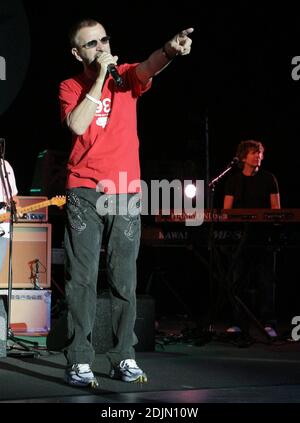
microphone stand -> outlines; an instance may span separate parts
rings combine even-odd
[[[39,275],[41,273],[39,267],[40,263],[44,267],[42,263],[38,260],[40,259],[36,259],[35,262],[35,269],[34,282],[34,289],[38,289],[40,290],[44,289],[40,286],[40,282]]]
[[[7,356],[11,356],[34,357],[37,355],[37,351],[32,351],[24,342],[31,344],[36,347],[38,346],[38,343],[36,342],[21,340],[15,337],[11,328],[11,316],[12,294],[12,263],[13,241],[13,228],[14,220],[17,221],[17,215],[15,203],[13,197],[10,183],[8,174],[3,156],[3,151],[0,151],[0,177],[4,188],[4,192],[8,202],[10,211],[9,232],[9,256],[8,285],[8,292],[7,315],[7,341],[11,341],[12,345],[10,348],[7,342]],[[22,348],[22,350],[18,349],[13,346],[17,344]]]
[[[223,178],[239,161],[238,157],[234,157],[233,159],[220,174],[213,179],[208,183],[208,204],[209,218],[211,223],[208,240],[209,262],[209,319],[208,330],[212,335],[214,332],[214,326],[216,314],[216,306],[213,310],[214,285],[214,266],[215,244],[214,230],[215,228],[215,222],[218,221],[218,215],[215,211],[214,204],[214,197],[216,185],[220,182]]]
[[[37,289],[41,289],[40,285],[39,284],[39,262],[37,259],[36,264],[35,275],[34,284],[34,288]]]
[[[221,174],[220,174],[216,177],[208,184],[208,188],[213,192],[214,192],[216,184],[233,168],[237,163],[238,165],[239,159],[236,157],[234,157]]]

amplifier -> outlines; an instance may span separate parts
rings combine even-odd
[[[134,329],[138,339],[138,344],[134,347],[137,352],[152,351],[155,349],[155,301],[151,296],[145,295],[137,296],[137,315]],[[105,353],[114,347],[114,337],[112,328],[111,309],[111,300],[108,292],[103,292],[97,299],[96,317],[92,335],[92,342],[96,353]],[[47,338],[47,346],[49,351],[61,351],[67,343],[67,320],[65,312],[58,320],[53,328],[50,332]]]
[[[44,288],[49,288],[51,284],[51,224],[41,223],[28,223],[18,223],[14,224],[13,240],[12,247],[12,284],[13,288],[33,288],[38,286]],[[7,288],[8,284],[9,268],[9,255],[7,252],[0,273],[0,287]]]
[[[38,290],[32,289],[12,289],[11,314],[10,325],[12,330],[15,334],[34,335],[46,335],[50,331],[51,321],[51,290],[42,289]],[[6,303],[6,307],[8,306],[7,302],[8,298],[4,298],[8,295],[8,289],[0,289],[0,299],[3,299]]]
[[[25,213],[20,217],[18,218],[18,222],[39,223],[44,223],[48,222],[48,207],[46,207],[41,204],[41,208],[36,209],[33,211]],[[32,206],[38,206],[39,203],[42,203],[48,200],[48,198],[44,196],[18,196],[19,202],[19,208],[26,208]]]

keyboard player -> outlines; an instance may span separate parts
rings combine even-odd
[[[227,264],[231,270],[227,275],[228,288],[230,293],[229,298],[232,306],[229,311],[230,317],[228,333],[235,333],[247,332],[249,323],[239,304],[233,298],[234,294],[243,300],[247,299],[247,292],[255,292],[254,303],[257,316],[270,338],[277,338],[274,297],[275,277],[273,262],[273,251],[269,251],[267,247],[260,247],[256,249],[247,249],[246,244],[241,250],[232,266],[232,251],[227,250]],[[261,164],[264,157],[264,146],[260,141],[249,140],[241,142],[238,146],[236,155],[239,159],[239,164],[236,170],[231,172],[226,180],[223,209],[244,208],[263,208],[280,209],[280,195],[276,177],[271,173],[261,168]]]

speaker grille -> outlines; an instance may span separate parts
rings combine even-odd
[[[135,326],[135,332],[139,341],[135,348],[136,351],[153,351],[155,347],[155,303],[153,297],[146,295],[137,297],[137,316]],[[92,338],[93,345],[96,353],[104,353],[113,347],[113,335],[111,323],[111,305],[110,298],[108,293],[103,293],[98,297],[96,317]]]

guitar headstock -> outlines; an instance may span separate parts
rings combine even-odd
[[[56,197],[52,197],[50,201],[49,199],[50,205],[55,205],[59,207],[65,204],[66,202],[66,196],[54,196]]]

